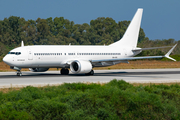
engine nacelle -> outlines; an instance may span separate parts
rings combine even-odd
[[[74,61],[70,64],[70,69],[72,73],[89,73],[92,69],[92,65],[89,61],[85,61],[81,60],[81,61],[76,60]]]
[[[29,68],[30,71],[35,72],[44,72],[48,70],[50,68]]]

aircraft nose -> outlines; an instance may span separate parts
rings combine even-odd
[[[4,61],[6,64],[7,59],[6,55],[3,59],[3,63]]]
[[[4,62],[9,65],[10,63],[10,61],[6,55],[3,59],[3,63]]]
[[[7,61],[6,60],[6,55],[3,59],[3,62]]]

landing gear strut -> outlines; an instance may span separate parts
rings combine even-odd
[[[62,68],[60,72],[62,76],[63,75],[68,75],[69,74],[69,70],[65,68]]]
[[[22,76],[22,75],[21,71],[17,71],[17,76]]]
[[[94,75],[94,71],[92,69],[90,72],[85,74],[86,75]]]

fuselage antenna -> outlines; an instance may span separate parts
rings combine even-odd
[[[24,42],[22,40],[21,44],[21,47],[24,47]]]

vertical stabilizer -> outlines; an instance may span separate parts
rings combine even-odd
[[[114,43],[109,45],[110,46],[120,46],[127,47],[136,48],[139,34],[140,26],[142,17],[143,9],[141,8],[139,8],[133,18],[126,31],[123,37],[118,41]]]

